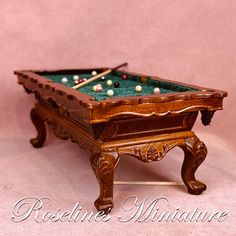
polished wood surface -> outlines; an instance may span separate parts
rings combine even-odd
[[[203,162],[207,154],[207,149],[205,145],[191,130],[196,120],[198,113],[201,112],[203,125],[209,125],[215,111],[222,109],[223,98],[228,95],[226,92],[217,90],[188,85],[199,89],[199,91],[168,94],[156,96],[151,95],[149,96],[110,98],[103,101],[94,101],[92,97],[51,81],[38,74],[33,71],[16,71],[19,83],[23,85],[27,93],[34,93],[37,100],[37,103],[31,112],[31,118],[37,130],[37,137],[31,140],[32,145],[37,148],[42,147],[46,139],[46,132],[45,123],[53,125],[55,135],[62,139],[70,139],[91,152],[91,165],[100,186],[100,194],[98,198],[95,202],[95,206],[99,210],[109,211],[113,206],[113,191],[114,173],[116,165],[123,156],[128,156],[133,157],[143,162],[159,161],[165,156],[167,152],[176,147],[183,149],[185,155],[181,173],[183,180],[190,194],[199,194],[206,189],[206,185],[195,179],[195,173],[200,164]],[[102,69],[84,69],[69,72],[77,74],[89,71],[96,70],[104,71],[108,68]],[[154,76],[153,79],[161,79]],[[144,81],[146,76],[142,75]],[[50,73],[59,73],[57,71]],[[180,82],[174,82],[182,85]]]

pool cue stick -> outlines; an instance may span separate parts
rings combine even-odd
[[[122,64],[117,66],[111,69],[109,69],[89,79],[79,84],[72,87],[73,89],[77,89],[84,86],[85,85],[96,80],[97,79],[110,73],[113,71],[114,71],[122,67],[127,65],[129,63],[124,63]]]

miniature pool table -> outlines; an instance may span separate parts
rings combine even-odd
[[[45,123],[53,125],[55,135],[62,139],[70,139],[91,152],[90,162],[100,187],[100,194],[95,203],[96,209],[108,212],[113,206],[113,184],[115,167],[122,156],[134,157],[143,162],[160,161],[168,151],[177,146],[183,149],[185,155],[181,173],[183,180],[190,194],[199,194],[206,190],[206,185],[195,179],[195,172],[207,155],[207,148],[191,130],[200,111],[203,125],[209,125],[216,110],[222,110],[223,98],[227,96],[226,92],[163,79],[156,77],[120,71],[114,71],[103,79],[99,79],[78,89],[73,89],[75,76],[84,79],[92,77],[91,72],[101,73],[108,68],[88,69],[45,71],[15,71],[19,82],[24,88],[27,93],[34,93],[38,103],[31,111],[31,119],[37,130],[37,137],[31,140],[32,145],[37,148],[42,147],[46,138],[46,130]],[[94,91],[94,85],[99,83],[103,86],[101,91]],[[142,86],[142,92],[134,90],[137,85]],[[159,88],[160,94],[153,94],[154,88]],[[107,91],[113,89],[113,96],[108,96]],[[114,87],[115,82],[119,83],[119,87]],[[106,84],[108,80],[112,81],[111,85]],[[62,78],[66,78],[66,82]]]

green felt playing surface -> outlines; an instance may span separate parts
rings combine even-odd
[[[163,81],[159,81],[153,80],[149,78],[146,83],[140,82],[140,77],[136,76],[132,76],[128,75],[128,77],[125,81],[121,78],[122,74],[116,71],[115,73],[105,76],[105,82],[98,79],[78,89],[81,92],[89,95],[93,97],[98,101],[110,98],[107,94],[107,90],[111,89],[114,91],[114,95],[112,98],[116,97],[135,96],[143,96],[153,94],[153,90],[155,87],[159,87],[162,95],[163,94],[177,92],[197,91],[196,89],[189,87],[185,86],[181,86],[173,83]],[[46,73],[45,77],[54,81],[54,82],[61,83],[61,79],[65,76],[68,80],[68,84],[64,86],[73,87],[74,85],[73,74],[53,74],[47,75]],[[98,84],[98,83],[102,84],[103,89],[102,92],[97,92],[93,91],[93,86]],[[79,78],[92,78],[91,74],[79,74]],[[136,92],[134,88],[138,85],[142,85],[142,92]],[[120,88],[114,88],[114,84],[116,81],[120,83]],[[107,80],[112,80],[113,84],[109,87],[106,83]]]

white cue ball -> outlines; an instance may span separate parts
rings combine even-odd
[[[111,86],[112,84],[112,80],[108,80],[107,83],[108,86]]]
[[[153,92],[155,92],[153,93],[157,95],[160,94],[160,88],[156,87],[157,88],[154,88]]]
[[[65,77],[64,76],[61,80],[61,81],[63,84],[67,84],[68,83],[68,79]]]
[[[96,71],[92,71],[92,74],[91,72],[92,76],[96,76],[97,74],[97,72]]]
[[[112,90],[108,90],[107,93],[108,96],[113,96],[114,95],[114,91]]]
[[[79,76],[78,75],[74,75],[73,78],[74,81],[79,80]]]
[[[142,90],[142,86],[138,85],[135,87],[135,91],[137,92],[141,92]]]

